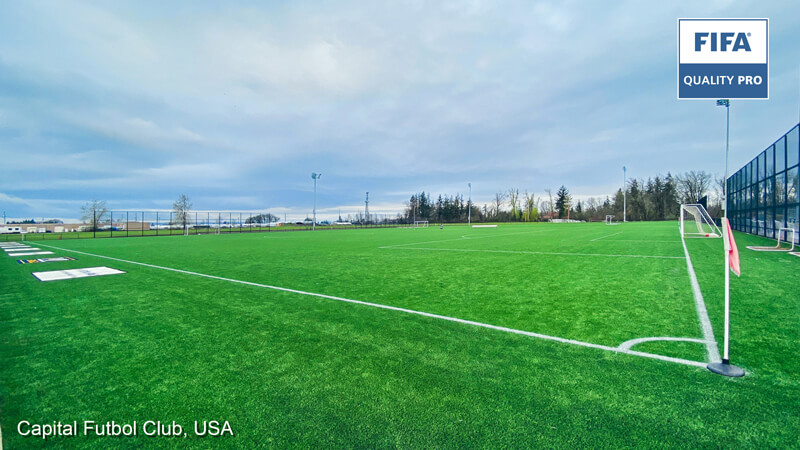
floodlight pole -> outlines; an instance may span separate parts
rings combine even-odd
[[[314,172],[313,174],[312,172],[312,178],[314,181],[314,203],[313,210],[312,227],[312,231],[316,230],[315,229],[316,219],[316,189],[317,181],[322,175],[320,172],[319,174]]]
[[[468,226],[471,226],[471,183],[472,182],[468,183],[469,190],[468,205]]]
[[[626,222],[626,191],[626,166],[623,166],[623,187],[622,185],[623,191],[623,222]]]
[[[725,172],[723,180],[723,193],[722,197],[723,209],[723,219],[722,228],[724,247],[724,332],[723,358],[721,362],[712,362],[707,366],[710,371],[721,375],[733,377],[740,377],[744,375],[744,370],[734,365],[731,365],[729,360],[730,300],[730,258],[729,225],[727,219],[727,189],[728,167],[729,141],[729,108],[730,100],[726,99],[717,100],[717,106],[722,106],[726,107],[726,138],[725,161]]]

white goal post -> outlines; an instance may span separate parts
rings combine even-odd
[[[414,228],[426,228],[429,226],[429,222],[426,220],[424,221],[415,221],[414,224]]]
[[[605,224],[608,225],[617,225],[620,223],[618,222],[614,222],[613,220],[615,216],[613,215],[606,215]]]
[[[793,252],[795,248],[796,237],[794,228],[784,228],[776,228],[777,242],[776,246],[747,246],[748,249],[758,251],[768,251],[789,252]],[[791,247],[781,247],[782,243],[788,243]],[[784,237],[783,241],[781,238],[782,234]]]
[[[705,237],[718,238],[722,237],[722,232],[716,225],[711,217],[702,204],[682,204],[680,211],[680,230],[682,237],[686,238],[693,237]]]

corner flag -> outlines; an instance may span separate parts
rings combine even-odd
[[[729,263],[731,271],[738,276],[741,276],[739,257],[738,249],[731,229],[727,218],[724,218],[725,223],[726,237],[726,250],[729,254]]]

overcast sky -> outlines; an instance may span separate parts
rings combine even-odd
[[[198,210],[269,210],[304,216],[313,207],[311,171],[324,173],[318,188],[318,210],[333,215],[363,209],[364,192],[369,190],[372,212],[398,212],[414,191],[465,195],[470,181],[474,203],[488,203],[495,192],[513,187],[538,193],[564,185],[578,198],[611,195],[621,184],[623,164],[632,178],[698,169],[723,174],[725,113],[711,101],[676,100],[678,17],[768,17],[770,21],[770,100],[731,102],[731,170],[738,169],[800,120],[800,1],[753,1],[653,2],[349,1],[315,2],[68,2],[4,1],[0,6],[0,206],[11,217],[77,217],[80,205],[91,199],[106,200],[112,209],[169,209],[179,193],[187,193]]]

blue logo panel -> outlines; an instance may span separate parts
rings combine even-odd
[[[758,99],[768,98],[768,64],[680,64],[679,71],[679,97],[684,99],[719,98]]]

